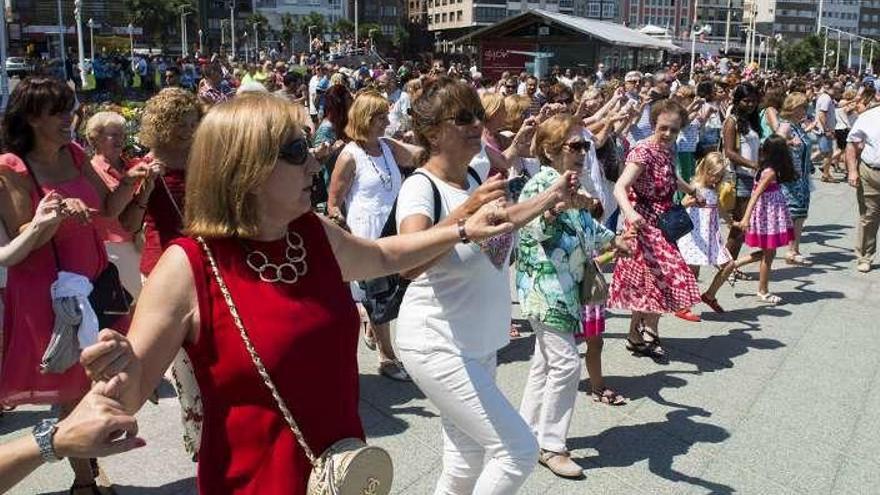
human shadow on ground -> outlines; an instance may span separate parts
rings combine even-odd
[[[847,235],[847,231],[853,229],[852,225],[829,224],[821,225],[810,225],[808,222],[804,227],[801,239],[801,244],[814,244],[831,247],[827,243],[832,240],[838,239]]]
[[[196,477],[191,478],[181,479],[165,485],[156,487],[144,487],[114,484],[112,487],[115,493],[119,495],[195,495],[197,491]],[[44,493],[43,495],[68,495],[68,491]]]
[[[568,441],[568,446],[572,449],[595,449],[599,455],[574,460],[587,470],[603,467],[620,467],[631,466],[644,460],[648,460],[648,468],[651,473],[671,481],[686,483],[704,488],[714,494],[727,494],[734,493],[735,489],[726,485],[686,474],[673,468],[675,457],[687,454],[691,447],[699,443],[721,443],[731,436],[725,429],[718,426],[695,421],[694,417],[708,417],[712,414],[702,408],[670,403],[679,409],[668,412],[665,420],[632,425],[615,426],[593,436],[573,438]],[[678,434],[668,434],[671,430]]]
[[[728,321],[738,323],[746,327],[731,329],[725,334],[707,336],[700,338],[677,338],[663,337],[663,344],[668,350],[670,362],[681,362],[693,365],[700,372],[713,372],[734,367],[733,359],[754,350],[772,350],[782,348],[785,344],[777,340],[769,338],[757,338],[751,333],[760,331],[757,317],[761,315],[753,309],[743,309],[720,314],[712,314],[713,321]],[[790,312],[777,308],[768,308],[763,314],[771,313],[777,316],[790,315]]]
[[[374,374],[361,374],[360,379],[360,410],[362,422],[369,436],[374,437],[388,436],[404,432],[409,428],[409,423],[400,416],[412,415],[429,418],[436,417],[435,413],[420,405],[408,405],[411,401],[427,399],[415,383],[411,382],[399,382]]]
[[[24,429],[29,429],[44,419],[57,418],[57,413],[47,408],[43,410],[28,410],[26,411],[17,409],[4,412],[0,418],[0,435],[4,435]]]

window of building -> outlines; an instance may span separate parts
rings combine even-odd
[[[462,21],[463,19],[463,12],[462,10],[458,10],[456,14],[456,20],[458,21]]]

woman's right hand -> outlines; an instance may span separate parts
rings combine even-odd
[[[93,381],[107,381],[127,369],[134,359],[133,351],[127,337],[111,329],[105,329],[98,333],[98,342],[82,350],[80,358],[80,362],[89,378]]]
[[[88,223],[93,215],[99,211],[89,207],[79,198],[67,198],[62,200],[61,199],[60,209],[61,213],[67,216],[75,218],[84,224]]]
[[[63,197],[54,190],[42,198],[36,209],[35,213],[31,221],[32,225],[37,228],[53,226],[61,222],[64,217],[61,208]]]
[[[477,212],[467,218],[464,225],[467,236],[470,241],[477,242],[512,231],[515,226],[509,219],[505,206],[506,202],[503,200],[498,200],[481,206]]]
[[[483,206],[506,196],[506,186],[507,182],[499,173],[490,177],[480,185],[461,207],[467,216],[473,215]]]
[[[626,215],[626,218],[632,228],[636,231],[640,230],[645,224],[644,218],[637,212],[634,211]]]

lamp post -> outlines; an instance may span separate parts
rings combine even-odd
[[[689,72],[691,84],[695,84],[694,70],[695,66],[695,46],[696,38],[698,34],[697,24],[698,20],[698,6],[699,0],[694,0],[694,10],[693,21],[690,29],[692,37],[690,72]],[[698,31],[702,32],[702,28]]]
[[[259,25],[259,22],[255,22],[253,25],[253,29],[255,36],[255,52],[254,54],[255,62],[259,63],[259,33],[258,29]]]
[[[58,24],[60,44],[60,58],[65,81],[68,79],[69,75],[67,72],[66,61],[66,57],[65,38],[66,30],[63,23],[63,18],[61,0],[57,0],[56,2],[58,18]]]
[[[734,0],[728,0],[725,30],[725,37],[724,46],[725,56],[728,56],[730,35],[731,22],[732,2]]]
[[[134,69],[134,43],[133,39],[134,27],[132,23],[129,23],[128,27],[128,31],[130,40],[130,65],[133,71]]]
[[[248,33],[246,30],[243,34],[244,41],[245,59],[245,63],[248,64],[249,62],[249,49],[247,43]]]
[[[0,61],[3,61],[0,64],[0,92],[2,92],[2,96],[0,96],[0,112],[4,114],[9,97],[9,81],[5,62],[7,53],[6,10],[5,8],[0,8]]]
[[[82,23],[81,0],[75,0],[74,5],[74,12],[76,23],[78,50],[78,60],[80,76],[80,80],[82,87],[86,87],[86,75],[84,51],[84,43],[82,29]]]
[[[203,34],[204,34],[202,29],[198,29],[198,33],[199,51],[200,55],[204,55],[203,42]]]
[[[236,45],[235,22],[235,4],[233,0],[230,4],[230,25],[231,27],[230,32],[232,55],[232,60],[234,60],[236,56]]]
[[[192,13],[185,11],[185,6],[182,6],[181,9],[180,19],[181,25],[181,46],[182,56],[185,57],[188,55],[187,43],[188,45],[187,34],[186,17]]]
[[[358,29],[359,23],[358,4],[358,0],[354,0],[354,47],[355,53],[357,53],[358,47]]]
[[[375,52],[374,36],[373,35],[376,30],[377,29],[370,29],[368,33],[368,34],[370,41],[370,48],[371,52]]]
[[[94,33],[93,35],[94,27],[94,22],[92,18],[89,18],[87,24],[89,28],[90,32],[90,58],[94,64]]]
[[[863,66],[864,45],[864,41],[860,39],[859,61],[859,67],[858,74],[861,75]]]
[[[823,71],[825,71],[827,66],[826,60],[827,62],[828,46],[828,31],[826,28],[824,40],[823,59],[822,65]]]

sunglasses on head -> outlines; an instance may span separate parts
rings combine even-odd
[[[280,147],[279,152],[279,158],[293,165],[299,166],[303,165],[307,161],[309,154],[309,146],[307,140],[303,137],[301,137],[288,142]]]
[[[584,140],[576,140],[578,141],[569,142],[565,143],[565,147],[569,149],[570,151],[575,152],[588,151],[590,150],[591,142]]]
[[[453,121],[455,125],[462,126],[472,125],[478,120],[482,122],[485,121],[485,110],[482,108],[478,108],[474,109],[460,109],[454,116],[444,119]]]

